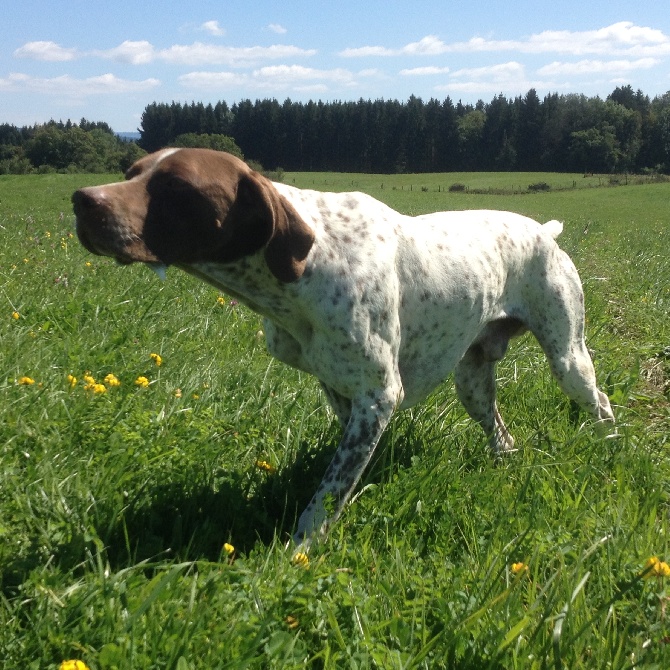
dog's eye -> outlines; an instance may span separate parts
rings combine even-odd
[[[188,182],[173,174],[167,173],[163,174],[156,174],[147,185],[147,190],[151,193],[160,193],[163,197],[168,197],[172,194],[179,194],[191,189]]]

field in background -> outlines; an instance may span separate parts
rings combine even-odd
[[[86,253],[73,237],[69,198],[75,187],[109,180],[106,176],[56,175],[0,178],[0,555],[0,657],[8,668],[56,668],[63,659],[80,658],[92,669],[137,668],[594,668],[669,667],[670,649],[666,576],[640,577],[648,557],[669,561],[670,322],[669,183],[596,188],[598,176],[526,174],[403,176],[287,174],[284,182],[308,188],[367,191],[402,211],[417,214],[439,209],[500,208],[566,224],[560,243],[576,263],[585,285],[589,339],[600,383],[615,405],[619,435],[602,439],[557,389],[539,349],[529,336],[518,341],[498,369],[501,409],[521,450],[498,466],[487,455],[482,434],[463,413],[449,381],[424,404],[397,416],[386,435],[357,497],[326,542],[314,548],[307,566],[294,566],[283,544],[333,453],[340,433],[314,380],[273,361],[265,351],[259,318],[215,290],[171,269],[164,284],[144,267],[124,268]],[[512,195],[515,188],[544,181],[552,187],[548,192]],[[453,182],[493,193],[448,192]]]

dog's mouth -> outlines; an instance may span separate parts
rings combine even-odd
[[[93,228],[90,224],[86,224],[80,217],[77,217],[76,224],[76,231],[79,241],[86,250],[95,255],[111,257],[115,259],[120,265],[128,265],[134,262],[134,259],[127,254],[124,249],[125,245],[114,235],[103,226],[98,225],[93,233]]]
[[[124,266],[139,262],[162,265],[161,259],[149,249],[140,235],[129,230],[117,221],[109,212],[99,211],[92,211],[80,208],[75,201],[76,227],[76,232],[81,245],[92,254],[114,258],[118,264]]]
[[[90,252],[96,255],[112,257],[121,265],[128,265],[135,262],[159,262],[159,260],[147,247],[140,235],[125,225],[119,220],[104,191],[94,188],[80,190],[74,193],[72,197],[73,208],[76,218],[76,233],[81,244]]]

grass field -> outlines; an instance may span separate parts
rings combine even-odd
[[[112,261],[88,255],[73,237],[69,198],[75,187],[109,180],[106,176],[54,175],[0,178],[0,668],[56,669],[64,659],[81,659],[91,670],[231,668],[670,668],[669,589],[663,562],[643,575],[649,557],[670,562],[670,254],[670,183],[597,188],[600,180],[579,175],[421,175],[388,176],[287,174],[285,181],[309,188],[365,190],[403,211],[415,214],[438,209],[499,208],[566,223],[560,242],[580,270],[586,292],[588,339],[602,388],[611,396],[618,422],[618,436],[601,438],[557,389],[539,349],[529,336],[518,341],[498,368],[501,410],[521,450],[497,466],[487,454],[482,433],[465,415],[449,381],[424,404],[395,417],[354,500],[327,540],[311,551],[308,565],[295,565],[283,545],[332,456],[340,434],[315,381],[272,360],[265,351],[259,318],[211,288],[171,269],[164,284],[145,267],[118,268]],[[553,186],[550,192],[512,194],[542,180]],[[448,192],[452,183],[466,184],[471,193]]]

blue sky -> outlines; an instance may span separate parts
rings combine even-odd
[[[371,0],[287,1],[255,0],[243,4],[198,0],[165,0],[159,3],[85,0],[51,1],[24,0],[3,6],[0,48],[0,122],[23,126],[55,119],[106,121],[117,131],[135,131],[143,111],[150,102],[228,101],[263,98],[306,100],[407,99],[410,95],[467,102],[488,101],[499,92],[511,98],[535,88],[541,97],[550,92],[607,96],[616,86],[629,84],[652,97],[670,91],[670,12],[664,2],[562,0],[549,3],[536,0],[450,2],[446,0]]]

